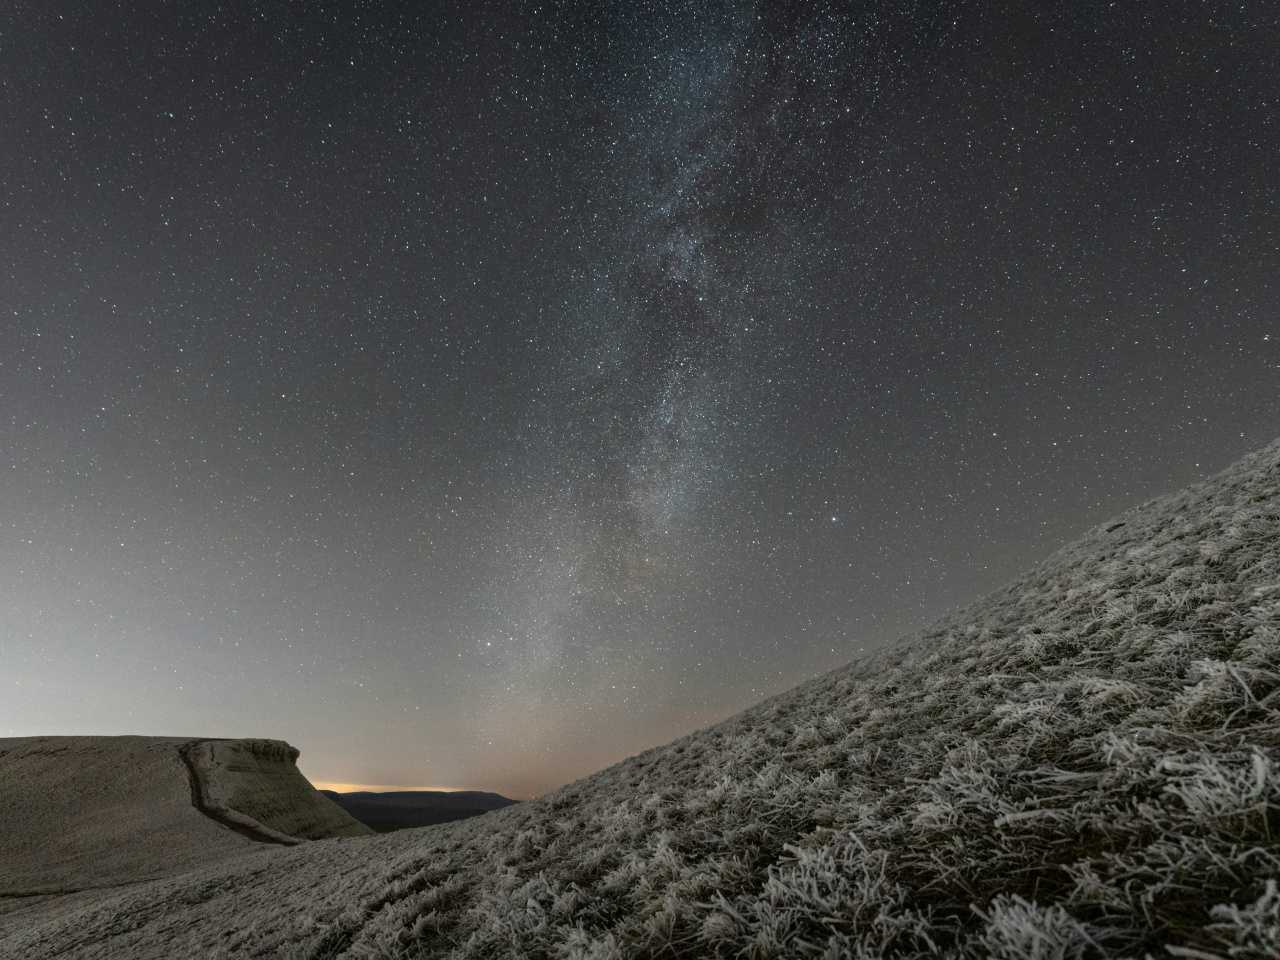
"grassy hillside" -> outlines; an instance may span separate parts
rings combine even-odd
[[[318,843],[137,888],[0,939],[3,956],[556,957],[600,960],[625,957],[992,957],[1008,960],[1126,956],[1275,959],[1280,951],[1280,446],[1274,443],[1204,484],[1138,507],[1060,551],[1021,578],[888,652],[823,676],[714,727],[626,761],[541,799],[457,824],[372,838]]]
[[[192,738],[132,737],[33,737],[0,739],[0,914],[13,902],[37,895],[116,885],[178,873],[257,849],[259,845],[220,826],[193,806],[191,777],[180,751]]]

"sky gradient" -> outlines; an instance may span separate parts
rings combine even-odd
[[[724,716],[888,641],[1000,583],[1108,514],[1208,474],[1280,433],[1280,66],[1273,49],[1280,13],[1272,4],[555,2],[320,4],[10,3],[0,15],[0,535],[0,735],[132,733],[286,738],[314,781],[494,790],[526,798]]]

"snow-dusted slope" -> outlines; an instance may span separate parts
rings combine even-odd
[[[135,881],[209,863],[213,859],[256,847],[253,841],[233,833],[193,809],[190,777],[179,751],[185,740],[143,737],[44,737],[0,739],[0,895],[61,891]]]
[[[542,799],[451,825],[369,838],[315,843],[136,887],[0,936],[4,957],[561,957],[992,957],[1010,960],[1111,956],[1276,959],[1280,951],[1280,445],[1274,443],[1204,484],[1138,507],[1062,550],[1021,578],[890,651],[813,680],[716,726],[626,761]]]
[[[187,744],[181,751],[192,773],[197,793],[196,802],[202,811],[229,826],[256,839],[287,844],[322,838],[364,836],[373,832],[322,793],[314,789],[295,766],[299,750],[281,741],[258,739],[212,739]]]
[[[298,843],[307,838],[366,835],[370,832],[312,787],[295,767],[296,749],[276,740],[226,740],[124,736],[120,737],[48,737],[0,739],[0,898],[25,897],[131,883],[177,873],[258,849],[264,843]]]

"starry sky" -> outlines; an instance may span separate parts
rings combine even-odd
[[[890,641],[994,587],[1108,514],[1208,474],[1280,433],[1280,8],[1270,3],[929,2],[689,0],[177,3],[10,0],[0,25],[0,736],[81,733],[283,737],[302,749],[301,767],[315,782],[488,789],[527,798],[724,716]]]

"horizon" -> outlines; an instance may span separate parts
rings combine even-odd
[[[1208,476],[1272,438],[1280,420],[1280,134],[1272,120],[1280,72],[1257,15],[1244,8],[1150,10],[918,0],[891,5],[676,0],[537,6],[481,0],[440,4],[64,9],[52,4],[0,14],[0,38],[19,38],[0,70],[4,225],[0,236],[0,737],[189,730],[288,740],[317,782],[351,786],[440,783],[527,800],[708,725],[921,629],[1126,507]]]
[[[339,783],[312,780],[307,778],[317,790],[329,790],[340,793],[371,792],[437,792],[442,793],[475,792],[465,787],[416,786],[394,785],[382,785]]]

